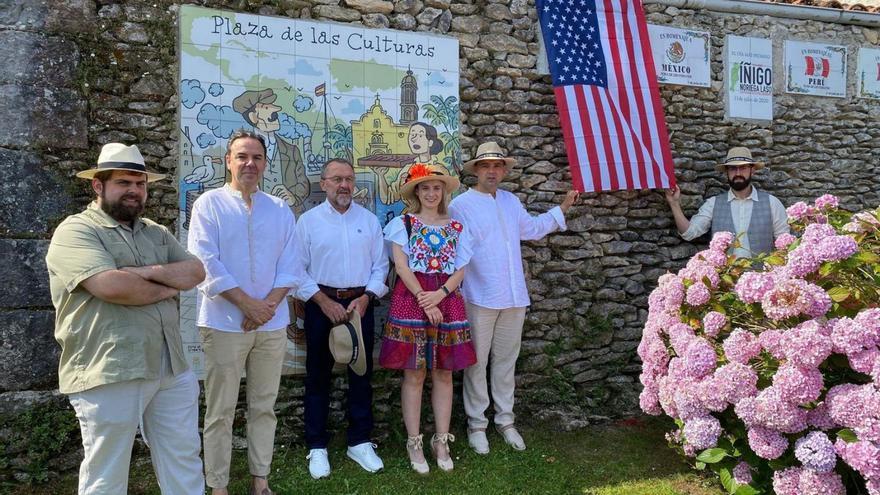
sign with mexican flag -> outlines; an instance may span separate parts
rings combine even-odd
[[[710,87],[711,76],[710,63],[710,34],[707,32],[673,27],[648,24],[649,35],[658,82],[665,84],[673,84],[703,87]]]

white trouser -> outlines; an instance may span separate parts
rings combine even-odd
[[[463,400],[468,420],[468,427],[472,429],[486,428],[489,423],[485,413],[490,403],[486,374],[487,366],[491,357],[490,378],[492,399],[495,411],[494,421],[496,425],[503,426],[514,423],[515,417],[513,412],[515,383],[515,367],[520,349],[522,330],[526,311],[525,307],[498,309],[491,309],[467,303],[466,309],[471,327],[472,340],[477,356],[477,363],[464,370],[463,391]]]
[[[132,447],[137,429],[141,427],[142,436],[149,447],[155,473],[163,495],[186,495],[205,494],[198,427],[198,406],[199,384],[191,369],[175,377],[171,373],[164,355],[162,378],[154,380],[133,380],[100,386],[78,393],[70,394],[69,398],[80,424],[85,455],[79,474],[79,495],[121,495],[127,492]]]

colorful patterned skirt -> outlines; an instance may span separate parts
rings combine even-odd
[[[383,367],[393,369],[426,369],[460,370],[468,367],[476,362],[476,355],[471,339],[470,326],[468,322],[463,299],[457,290],[441,300],[438,307],[444,317],[443,322],[438,326],[431,325],[425,313],[420,307],[415,296],[407,288],[399,278],[392,292],[391,305],[382,340],[379,360]],[[448,280],[449,275],[414,272],[423,289],[429,291],[437,289]]]

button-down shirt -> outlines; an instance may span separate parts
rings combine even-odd
[[[376,216],[368,210],[352,202],[345,213],[340,213],[327,200],[301,215],[296,225],[295,246],[295,258],[300,267],[296,297],[306,302],[319,291],[318,284],[336,288],[364,287],[378,297],[383,296],[388,290],[384,282],[388,273],[389,262],[384,249],[383,233]]]
[[[733,250],[733,254],[739,258],[745,258],[753,256],[749,243],[748,230],[751,218],[753,203],[759,201],[757,189],[753,185],[751,194],[743,199],[737,198],[732,190],[728,190],[726,198],[730,205],[736,235],[741,245]],[[690,220],[689,228],[680,236],[684,239],[690,241],[710,231],[716,198],[715,196],[705,201],[698,211]],[[768,195],[774,238],[790,232],[785,208],[775,196]]]
[[[515,195],[507,191],[497,190],[495,196],[471,189],[457,197],[450,203],[450,214],[461,221],[469,230],[475,245],[471,261],[466,269],[462,288],[463,296],[467,302],[491,309],[500,309],[529,306],[530,302],[524,276],[520,241],[539,239],[554,231],[566,229],[565,219],[560,207],[555,207],[546,213],[536,216],[529,214]]]
[[[131,227],[119,223],[93,203],[84,212],[66,218],[54,232],[46,258],[52,301],[56,311],[55,336],[62,349],[59,365],[59,390],[67,394],[80,392],[102,385],[137,379],[159,379],[164,353],[169,352],[172,373],[176,375],[188,369],[180,336],[178,304],[174,297],[148,305],[136,306],[115,304],[96,297],[79,284],[100,272],[128,267],[164,264],[193,259],[165,227],[146,219],[137,219]]]
[[[223,331],[242,332],[243,312],[234,304],[220,294],[237,287],[254,299],[263,299],[275,288],[292,288],[296,281],[293,248],[295,222],[293,213],[282,199],[257,191],[251,197],[252,204],[249,209],[240,192],[227,185],[221,188],[209,191],[200,196],[193,206],[188,241],[189,250],[203,261],[207,278],[199,285],[198,300],[198,325]],[[288,305],[283,301],[277,308],[274,317],[257,329],[267,331],[286,328],[290,321]]]

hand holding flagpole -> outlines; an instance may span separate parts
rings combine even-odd
[[[568,209],[575,203],[576,203],[580,196],[580,192],[576,190],[571,190],[566,193],[566,197],[560,205],[560,208],[564,214],[567,213]]]

